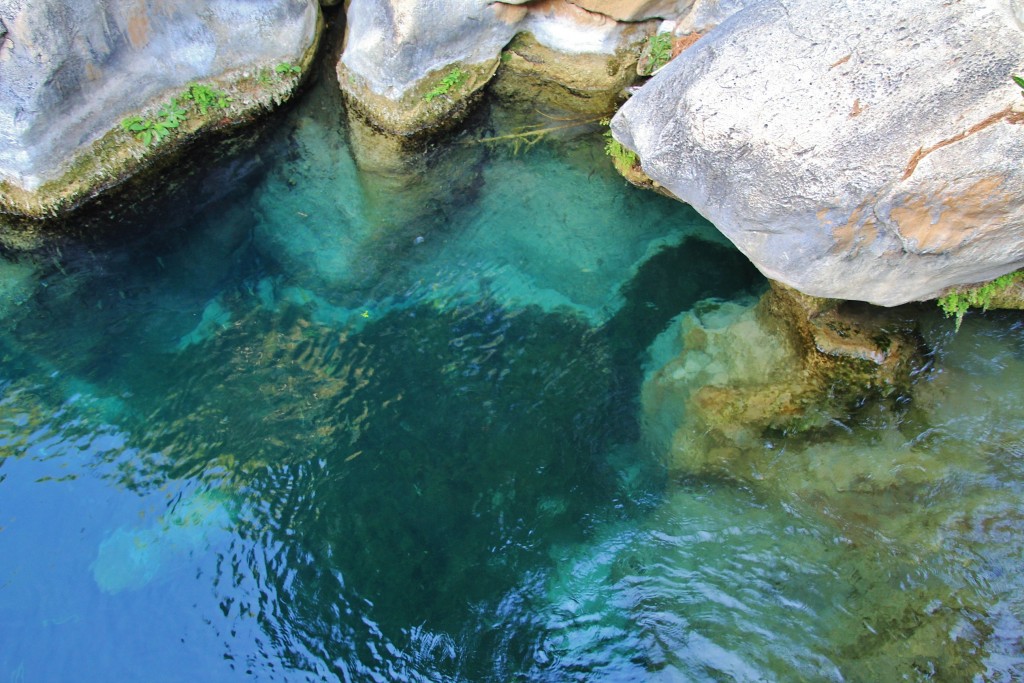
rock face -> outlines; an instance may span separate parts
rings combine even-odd
[[[478,0],[353,0],[349,5],[345,48],[337,68],[339,84],[349,101],[375,126],[388,133],[409,137],[450,124],[465,111],[464,102],[473,98],[496,72],[500,53],[517,34],[529,34],[533,52],[548,51],[539,57],[531,54],[533,76],[542,81],[558,81],[566,70],[575,74],[572,64],[583,61],[583,72],[595,66],[611,75],[586,89],[585,100],[607,101],[620,94],[623,84],[617,75],[625,72],[619,52],[640,41],[656,27],[656,21],[643,21],[654,12],[673,12],[688,2],[654,2],[622,3],[616,6],[632,18],[627,22],[564,0],[541,0],[519,3]],[[464,73],[466,78],[434,99],[426,96],[455,68]],[[600,97],[593,91],[605,86],[612,97]],[[563,83],[567,90],[580,90],[578,82]]]
[[[767,276],[814,296],[866,301],[887,306],[935,297],[950,286],[987,280],[1022,267],[1024,257],[1024,100],[1009,76],[1024,72],[1024,37],[1021,2],[973,0],[925,5],[911,0],[768,0],[733,4],[746,5],[665,67],[620,110],[611,124],[616,138],[639,153],[645,173],[714,222]]]
[[[6,181],[6,190],[33,191],[67,170],[75,155],[118,125],[121,119],[193,81],[229,78],[232,73],[263,66],[272,71],[278,63],[301,64],[308,61],[317,36],[319,9],[314,0],[175,0],[157,3],[151,0],[104,0],[81,2],[14,0],[0,4],[0,181]]]

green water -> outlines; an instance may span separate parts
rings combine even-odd
[[[599,134],[578,131],[519,154],[469,143],[507,124],[501,111],[483,112],[449,148],[426,150],[395,165],[350,141],[332,92],[323,83],[254,148],[219,164],[164,205],[141,213],[117,241],[67,243],[47,255],[0,266],[0,681],[281,681],[1012,680],[1024,675],[1021,578],[1024,471],[1024,325],[1019,315],[969,316],[959,334],[937,316],[926,316],[924,333],[934,352],[912,395],[895,406],[869,406],[814,443],[766,443],[761,477],[707,480],[668,470],[669,457],[645,438],[639,395],[654,339],[701,300],[745,301],[763,290],[764,280],[707,224],[681,204],[630,188],[609,167]]]

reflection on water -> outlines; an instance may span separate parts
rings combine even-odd
[[[669,478],[663,456],[641,439],[639,398],[644,353],[673,317],[709,296],[742,301],[762,285],[756,273],[687,207],[622,186],[593,137],[559,141],[520,157],[467,144],[425,152],[409,181],[365,149],[355,162],[337,128],[337,106],[327,89],[315,92],[254,160],[233,167],[257,169],[240,195],[127,247],[65,247],[58,258],[0,268],[0,630],[0,680],[766,680],[1010,679],[1022,673],[1020,557],[1024,353],[1019,316],[970,317],[956,336],[937,318],[928,322],[934,365],[905,411],[871,408],[816,442],[766,444],[757,479]]]

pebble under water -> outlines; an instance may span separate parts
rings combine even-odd
[[[763,291],[764,281],[739,253],[688,207],[626,185],[612,170],[597,133],[551,140],[524,152],[467,143],[503,124],[500,110],[483,116],[450,146],[393,164],[351,147],[331,88],[320,85],[256,149],[221,163],[166,208],[139,215],[132,241],[69,245],[47,257],[0,265],[0,681],[511,681],[1014,680],[1024,675],[1022,556],[1024,549],[1024,323],[1019,315],[969,315],[958,335],[937,315],[925,314],[924,333],[934,352],[909,407],[872,406],[816,441],[765,444],[776,453],[762,485],[669,472],[668,457],[645,441],[639,398],[651,346],[672,320],[703,300],[745,301]]]

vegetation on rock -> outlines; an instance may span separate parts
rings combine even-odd
[[[204,117],[210,108],[227,108],[231,100],[224,92],[210,88],[209,86],[193,83],[180,95],[172,98],[157,110],[155,118],[146,118],[136,115],[122,119],[121,126],[124,131],[130,133],[146,146],[157,144],[173,131],[190,118],[189,112],[181,102],[191,103],[191,108]]]
[[[624,169],[628,169],[634,167],[639,161],[638,155],[634,152],[626,147],[612,136],[612,132],[610,129],[604,132],[605,141],[605,153],[612,158],[613,162]],[[601,123],[607,125],[611,122],[607,119],[602,119]]]
[[[672,46],[672,36],[667,31],[650,36],[648,39],[649,64],[651,74],[666,64],[671,60]]]
[[[937,303],[947,317],[955,317],[955,330],[959,330],[964,316],[968,308],[980,308],[984,311],[988,309],[992,304],[993,297],[1001,293],[1018,281],[1024,282],[1024,270],[1007,274],[986,283],[974,287],[964,288],[958,288],[937,299]]]
[[[466,81],[467,75],[462,69],[455,67],[446,75],[441,80],[434,88],[425,94],[423,99],[428,102],[438,97],[446,95],[451,91],[458,88]]]

